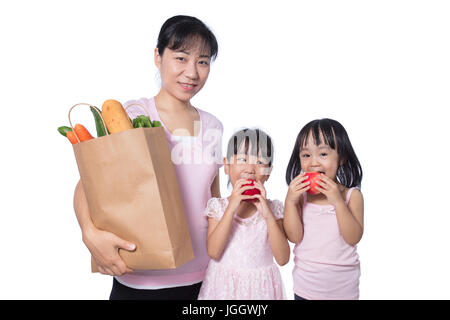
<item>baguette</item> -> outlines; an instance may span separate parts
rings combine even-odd
[[[105,101],[102,106],[102,115],[107,128],[111,134],[134,128],[126,112],[121,103],[115,100],[111,99]]]

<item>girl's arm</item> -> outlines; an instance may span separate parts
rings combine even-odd
[[[301,242],[303,238],[303,232],[302,213],[301,206],[302,198],[299,203],[293,202],[286,199],[284,206],[284,213],[283,226],[287,236],[290,242],[297,244]]]
[[[336,215],[337,220],[340,232],[344,239],[349,245],[353,246],[357,244],[361,239],[363,234],[364,229],[363,218],[364,206],[362,193],[358,189],[354,189],[347,207],[344,201],[340,201],[335,205]]]
[[[345,242],[352,246],[356,245],[361,240],[363,233],[363,212],[364,210],[362,193],[357,188],[352,192],[348,207],[346,204],[338,185],[328,177],[321,173],[321,180],[317,182],[320,185],[315,188],[327,196],[329,203],[335,207],[339,230]]]
[[[266,220],[268,232],[269,242],[275,259],[280,266],[282,266],[289,262],[290,254],[290,248],[283,227],[283,223],[282,219],[277,220],[276,221],[272,213],[272,217],[267,218]]]
[[[241,194],[245,191],[254,188],[251,186],[242,186],[249,182],[245,179],[240,179],[236,181],[232,194],[229,199],[229,203],[220,221],[213,218],[208,218],[207,250],[209,256],[213,259],[218,260],[222,255],[224,249],[227,242],[235,212],[239,206],[240,202],[245,199],[250,199],[253,197]],[[215,180],[219,181],[217,175]]]
[[[234,217],[234,213],[228,207],[224,214],[220,220],[213,218],[208,218],[207,250],[208,254],[211,258],[215,260],[219,260],[222,255],[224,249],[227,242],[232,223]]]
[[[254,186],[260,190],[260,194],[255,194],[254,196],[258,201],[254,202],[257,209],[263,216],[266,222],[268,234],[269,242],[275,259],[280,266],[285,265],[289,260],[290,253],[290,249],[283,226],[283,221],[280,219],[276,220],[272,210],[269,206],[266,197],[266,191],[262,183],[258,181],[255,181]],[[273,207],[275,211],[279,209]]]
[[[288,240],[296,244],[300,243],[303,238],[302,208],[303,198],[303,193],[310,189],[310,182],[305,180],[309,178],[304,174],[306,173],[301,173],[293,179],[289,185],[288,193],[287,193],[284,206],[284,215],[283,224]]]

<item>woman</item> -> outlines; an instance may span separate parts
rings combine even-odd
[[[90,251],[96,262],[101,273],[114,276],[110,299],[197,299],[206,268],[209,261],[206,248],[207,221],[202,213],[210,197],[220,197],[220,189],[218,169],[221,165],[221,140],[223,129],[221,122],[211,114],[192,106],[190,99],[201,90],[208,77],[211,63],[217,56],[218,45],[215,37],[205,24],[196,18],[187,16],[176,16],[167,20],[162,26],[154,54],[155,63],[161,75],[161,89],[154,98],[145,98],[127,102],[124,106],[136,103],[144,106],[151,119],[160,121],[165,130],[172,156],[190,232],[195,258],[176,269],[170,270],[130,270],[118,254],[118,249],[134,251],[134,245],[108,232],[97,229],[91,220],[81,181],[76,186],[74,198],[74,209],[83,234],[83,241]],[[137,113],[144,113],[139,108],[132,106],[126,110],[132,119]]]

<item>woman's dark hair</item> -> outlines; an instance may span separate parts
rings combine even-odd
[[[228,143],[227,152],[227,159],[230,160],[233,155],[237,155],[238,153],[243,151],[246,154],[264,158],[268,161],[269,166],[271,167],[273,163],[273,157],[274,149],[271,137],[263,131],[259,129],[253,129],[245,128],[233,134]]]
[[[325,117],[324,119],[314,120],[310,122],[302,128],[297,137],[286,172],[286,181],[288,185],[301,171],[300,152],[303,146],[305,146],[310,134],[313,135],[315,145],[326,144],[331,148],[337,150],[339,158],[339,163],[344,162],[339,166],[337,174],[337,182],[347,187],[361,187],[362,175],[362,169],[359,161],[355,153],[345,128],[337,121]],[[324,141],[321,141],[321,134],[322,134]]]
[[[216,58],[218,51],[218,46],[216,38],[209,28],[201,21],[194,17],[181,15],[177,15],[168,19],[162,26],[159,34],[157,43],[158,53],[162,56],[166,48],[173,50],[182,50],[189,49],[196,45],[200,39],[202,45],[201,50],[207,52],[209,49],[209,55],[212,61]]]

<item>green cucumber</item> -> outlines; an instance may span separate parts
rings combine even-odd
[[[58,128],[58,132],[62,135],[66,137],[67,137],[67,133],[68,131],[72,131],[72,128],[70,127],[65,126],[61,126]]]
[[[97,135],[97,137],[105,136],[107,132],[102,120],[101,115],[101,110],[98,108],[94,106],[91,106],[90,108],[95,120]]]

